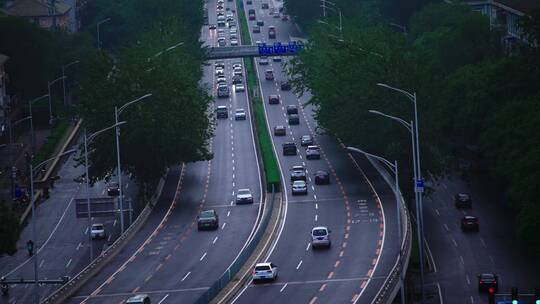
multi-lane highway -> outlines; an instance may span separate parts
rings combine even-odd
[[[233,73],[232,62],[237,60],[225,60],[224,76],[230,89],[230,97],[219,99],[216,95],[216,75],[214,61],[205,67],[203,83],[207,83],[214,98],[214,108],[227,105],[229,112],[227,119],[216,119],[215,135],[210,145],[214,157],[211,161],[194,163],[171,169],[161,197],[145,225],[105,270],[90,280],[68,303],[118,303],[137,293],[147,293],[155,303],[192,303],[220,276],[233,261],[246,243],[256,224],[263,196],[247,97],[246,92],[235,92],[231,84]],[[199,211],[208,209],[215,209],[220,217],[218,230],[198,231],[196,222]],[[238,189],[250,188],[255,203],[246,205],[235,205],[235,199]],[[208,45],[217,45],[218,30],[203,27],[201,39]],[[209,23],[216,24],[216,2],[208,1]],[[246,109],[247,120],[234,120],[235,109]],[[234,8],[234,2],[226,2],[227,12]],[[228,28],[224,36],[230,41]]]
[[[235,300],[236,303],[345,303],[354,302],[367,303],[378,291],[396,257],[398,244],[394,199],[388,186],[381,180],[371,176],[366,177],[334,138],[318,134],[312,106],[302,108],[309,96],[298,97],[290,91],[280,91],[280,82],[287,79],[280,62],[274,62],[271,57],[268,65],[261,65],[261,59],[256,59],[262,98],[270,131],[277,125],[286,125],[286,137],[273,137],[275,152],[278,157],[284,183],[283,191],[286,209],[284,223],[267,259],[278,266],[279,278],[275,283],[247,285]],[[262,1],[253,1],[252,5],[245,5],[246,13],[250,9],[256,9],[256,20],[264,21],[260,33],[252,33],[257,21],[248,21],[253,41],[272,43],[276,41],[287,43],[291,36],[297,36],[295,25],[269,14],[270,10],[277,12],[282,2],[269,2],[269,9],[262,9]],[[289,173],[293,165],[302,165],[307,169],[308,195],[292,196]],[[331,230],[332,248],[313,251],[310,245],[310,232],[314,226],[326,226]],[[312,135],[321,149],[321,160],[306,160],[305,147],[300,147],[300,138],[304,135]],[[289,125],[287,119],[286,105],[297,105],[300,110],[300,125]],[[327,185],[315,185],[313,174],[320,169],[330,173],[331,183]],[[297,156],[283,156],[282,147],[283,142],[296,142],[298,149]],[[276,39],[268,39],[268,26],[274,26],[277,31]],[[270,94],[280,95],[280,104],[268,104]],[[273,71],[274,80],[266,80],[266,71]]]
[[[440,286],[443,300],[447,303],[486,303],[486,295],[478,292],[478,282],[477,275],[484,273],[496,273],[499,277],[499,292],[509,294],[512,287],[519,287],[519,293],[533,293],[534,288],[538,288],[538,262],[531,257],[524,256],[512,241],[513,237],[512,231],[507,228],[513,223],[508,218],[502,198],[497,196],[493,189],[486,185],[486,180],[484,176],[474,176],[470,182],[466,182],[456,176],[438,179],[433,185],[436,191],[426,199],[424,215],[426,238],[432,253],[435,266],[434,271],[427,276],[427,284],[432,284]],[[465,233],[461,231],[459,221],[465,215],[474,215],[480,219],[480,231]],[[471,194],[472,200],[472,209],[457,209],[454,204],[454,195],[462,192]]]
[[[87,197],[84,185],[73,180],[78,177],[85,171],[83,166],[74,167],[78,163],[72,155],[62,166],[58,173],[59,178],[55,183],[55,187],[50,190],[50,197],[43,203],[37,206],[37,218],[29,221],[37,220],[37,241],[34,240],[38,255],[38,271],[40,279],[58,279],[64,276],[72,276],[80,271],[88,264],[89,260],[87,218],[75,218],[75,199]],[[19,251],[14,256],[3,256],[0,260],[0,274],[10,280],[15,279],[23,279],[32,280],[34,276],[34,266],[33,259],[28,257],[25,244],[28,240],[33,239],[31,231],[31,223],[29,223],[22,232],[18,245]],[[105,246],[116,239],[120,229],[118,220],[114,218],[93,218],[91,222],[104,224],[107,235],[105,239],[92,240],[94,257],[100,254]],[[10,285],[9,295],[3,298],[8,303],[29,303],[33,301],[34,293],[34,285]],[[138,187],[126,176],[124,180],[124,194],[126,198],[135,202]],[[106,183],[99,181],[89,188],[90,197],[106,197]],[[58,286],[54,285],[41,285],[38,292],[42,298],[50,294]]]

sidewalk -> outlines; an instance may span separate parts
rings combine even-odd
[[[14,189],[16,185],[26,189],[27,185],[26,177],[28,169],[27,168],[28,164],[25,158],[26,153],[31,156],[31,136],[29,132],[27,132],[15,139],[13,144],[8,144],[5,146],[0,148],[0,201],[5,201],[8,205],[12,204],[12,186]],[[50,133],[49,129],[43,130],[35,130],[35,136],[36,152],[45,144]],[[13,167],[17,169],[19,173],[16,178],[12,179],[12,169]],[[22,212],[26,206],[14,206],[17,212]]]

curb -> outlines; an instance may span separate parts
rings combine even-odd
[[[401,222],[403,234],[403,238],[400,250],[403,254],[395,260],[395,264],[371,303],[374,304],[384,303],[391,304],[401,288],[405,288],[405,286],[400,286],[400,276],[407,272],[409,262],[411,254],[412,244],[412,230],[410,216],[402,195],[398,188],[400,195],[400,201],[401,213],[403,217]],[[392,178],[387,175],[389,174],[371,159],[367,157],[366,158],[384,179],[389,186],[389,187],[393,189],[393,185]]]
[[[95,260],[67,282],[40,303],[43,304],[62,303],[76,292],[91,278],[103,269],[127,244],[131,240],[144,224],[150,215],[152,210],[161,194],[169,169],[167,169],[166,173],[160,180],[155,192],[150,201],[132,224],[116,241],[98,256]]]
[[[243,266],[238,272],[214,299],[208,303],[217,304],[230,303],[240,290],[244,286],[251,280],[251,271],[254,266],[268,251],[276,235],[275,233],[278,229],[282,220],[283,207],[282,192],[275,193],[276,197],[277,208],[273,208],[267,216],[270,216],[270,219],[262,237],[257,246]]]
[[[83,120],[79,119],[77,123],[64,143],[59,151],[54,150],[56,155],[63,153],[73,140],[78,133],[82,124]],[[31,210],[32,204],[37,203],[43,194],[43,190],[38,190],[34,197],[34,201],[30,202],[26,209],[21,216],[20,221],[19,219],[19,224],[23,224]],[[45,176],[39,181],[34,182],[42,182],[47,180],[55,169],[59,162],[62,157],[56,157],[52,163],[47,170]]]

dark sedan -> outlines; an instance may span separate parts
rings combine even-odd
[[[119,184],[115,182],[113,183],[109,183],[107,186],[107,192],[108,196],[118,196],[120,195],[120,191]]]
[[[330,176],[328,172],[320,170],[315,173],[315,184],[318,185],[326,184],[330,184]]]
[[[198,230],[209,229],[215,229],[219,228],[219,218],[217,212],[214,210],[206,210],[201,212],[197,218]]]
[[[470,197],[470,195],[463,193],[458,193],[460,194],[456,194],[454,198],[454,201],[456,208],[472,208],[472,201]]]
[[[298,107],[295,105],[287,105],[286,110],[288,115],[293,114],[298,114]]]
[[[477,217],[468,215],[466,216],[464,216],[461,220],[461,227],[462,231],[479,231],[479,221]]]
[[[298,125],[300,124],[300,120],[298,115],[296,114],[290,114],[288,117],[288,123],[291,125]]]
[[[268,103],[271,104],[278,104],[280,103],[280,99],[279,95],[277,95],[271,94],[273,95],[269,95],[268,99]]]
[[[486,273],[478,275],[478,288],[479,292],[485,292],[489,290],[489,288],[493,288],[495,293],[496,292],[498,291],[498,276],[495,274],[489,273]]]
[[[283,81],[280,83],[280,87],[282,91],[287,91],[291,90],[291,86],[289,82],[287,81]]]

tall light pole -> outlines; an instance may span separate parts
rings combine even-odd
[[[49,124],[51,125],[53,124],[52,105],[51,86],[58,81],[66,78],[66,76],[62,76],[52,81],[49,81],[48,84],[48,88],[49,106]]]
[[[117,162],[117,174],[119,189],[119,201],[120,217],[121,233],[124,234],[124,216],[123,199],[122,176],[121,172],[120,151],[120,146],[119,142],[120,134],[120,129],[118,125],[118,120],[119,116],[127,107],[145,99],[146,98],[152,96],[152,94],[147,94],[125,104],[119,108],[115,105],[115,112],[116,134]]]
[[[422,195],[424,186],[422,176],[420,162],[419,135],[418,124],[419,126],[417,106],[416,92],[412,93],[406,91],[383,83],[378,83],[377,85],[400,93],[406,96],[413,103],[414,113],[414,123],[416,154],[416,173],[417,177],[414,183],[414,189],[417,196],[417,220],[419,223],[419,235],[420,259],[421,285],[421,301],[423,304],[424,298],[424,242],[423,219],[423,210]]]
[[[71,66],[80,62],[81,61],[77,60],[75,61],[74,61],[65,65],[62,65],[62,69],[63,85],[63,100],[64,106],[67,106],[66,99],[66,87],[65,78],[66,80],[65,73],[65,69],[66,69]]]
[[[396,23],[391,23],[393,22],[389,23],[389,25],[393,26],[399,29],[403,32],[404,35],[407,35],[407,31],[406,26],[401,25]]]
[[[110,21],[110,18],[105,18],[107,19],[102,20],[97,23],[97,45],[98,49],[101,49],[100,32],[100,25],[109,21]]]
[[[323,16],[325,19],[327,15],[326,12],[326,8],[329,8],[325,5],[327,4],[331,4],[333,6],[337,5],[333,2],[325,0],[320,0],[321,2],[321,6],[323,10]]]
[[[45,95],[38,97],[30,101],[29,102],[29,116],[32,117],[33,117],[32,104],[42,99],[49,97],[49,94],[45,94]],[[36,154],[35,153],[35,138],[33,124],[33,118],[30,120],[31,126],[31,131],[32,129],[31,136],[31,141],[32,155]]]
[[[122,122],[118,122],[113,125],[88,135],[85,129],[84,137],[85,171],[86,190],[87,206],[87,214],[88,224],[87,222],[89,248],[90,252],[90,264],[93,260],[93,249],[91,233],[91,220],[89,188],[89,172],[88,167],[89,169],[88,160],[88,144],[97,136],[109,130],[117,127],[127,122],[123,121]]]
[[[10,130],[9,134],[10,140],[10,144],[12,144],[14,139],[13,138],[13,132],[12,130],[16,125],[21,123],[27,120],[31,120],[32,118],[31,116],[27,116],[12,123],[10,121],[10,126],[9,130]]]
[[[400,198],[398,164],[395,160],[393,164],[385,158],[372,154],[368,153],[364,151],[354,147],[346,147],[350,151],[361,153],[368,157],[374,158],[376,159],[388,167],[395,177],[394,193],[396,201],[397,214],[398,236],[398,258],[400,262],[400,293],[401,299],[400,303],[405,304],[404,276],[401,261],[401,257],[402,253],[401,249],[403,241],[401,219],[401,209]]]
[[[33,254],[34,278],[35,282],[34,291],[34,303],[37,304],[39,303],[39,288],[38,265],[37,263],[39,250],[37,242],[38,241],[36,232],[37,212],[35,207],[34,196],[34,183],[33,179],[34,171],[38,171],[42,166],[51,161],[57,158],[73,153],[77,151],[77,149],[71,149],[46,160],[40,163],[34,167],[31,160],[29,164],[30,180],[30,200],[32,216],[32,237],[36,248]]]

